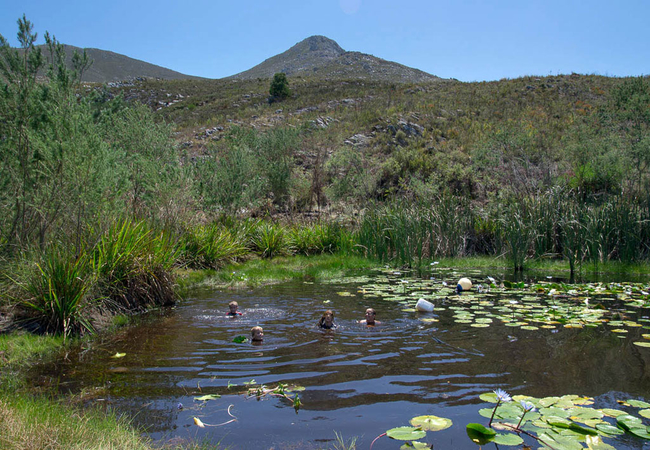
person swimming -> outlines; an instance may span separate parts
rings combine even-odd
[[[259,326],[255,326],[251,328],[251,341],[254,342],[262,342],[264,337],[263,328]]]
[[[336,324],[334,322],[334,315],[333,311],[329,310],[327,310],[322,316],[320,319],[318,324],[320,328],[327,329],[332,329],[336,328]]]
[[[233,316],[231,317],[243,315],[242,314],[242,313],[238,311],[238,303],[235,301],[231,301],[229,304],[229,311],[226,316]]]
[[[372,308],[367,308],[365,314],[365,319],[359,321],[360,324],[365,324],[369,326],[374,326],[380,324],[381,322],[375,320],[376,316],[376,311]]]

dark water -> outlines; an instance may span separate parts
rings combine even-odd
[[[650,399],[650,350],[632,345],[648,329],[632,329],[624,340],[604,327],[528,331],[495,323],[484,329],[455,323],[450,310],[433,315],[405,311],[399,303],[364,297],[354,285],[291,283],[245,291],[199,292],[173,310],[151,317],[105,341],[70,354],[67,360],[35,376],[35,382],[55,382],[61,390],[129,415],[155,439],[163,441],[179,438],[205,439],[234,449],[333,448],[336,431],[346,439],[358,437],[357,448],[368,448],[374,438],[392,427],[407,426],[412,416],[435,415],[451,419],[455,425],[444,431],[427,433],[426,441],[438,449],[476,449],[464,431],[468,422],[487,423],[477,410],[491,406],[478,399],[479,394],[501,388],[513,395],[545,396],[575,394],[595,397],[597,407],[620,408],[615,399]],[[271,388],[281,382],[306,387],[299,393],[303,406],[297,413],[288,400],[267,396],[260,400],[247,396],[245,383],[252,379]],[[266,336],[262,345],[232,343],[235,336],[250,335],[251,326],[262,325]],[[335,310],[338,329],[324,332],[315,325],[326,308]],[[367,307],[374,307],[382,324],[371,329],[356,323]],[[650,448],[639,439],[607,441],[619,448]],[[197,416],[206,424],[216,425],[229,420],[228,405],[238,421],[217,427],[198,428],[192,421]],[[225,317],[230,300],[237,300],[244,315],[236,318]],[[373,449],[397,449],[401,443],[384,437],[376,442]],[[204,394],[221,394],[219,399],[202,402],[193,398]],[[421,318],[437,318],[439,322],[422,322]],[[112,358],[117,352],[127,354],[121,358]]]

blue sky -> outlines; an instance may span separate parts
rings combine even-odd
[[[17,19],[24,13],[34,25],[41,44],[46,30],[63,43],[112,51],[187,74],[213,78],[225,77],[248,69],[268,58],[282,52],[311,35],[324,35],[334,40],[345,50],[362,52],[419,69],[441,77],[470,81],[494,80],[524,76],[576,73],[616,76],[650,75],[650,45],[649,38],[650,0],[419,0],[415,1],[359,0],[236,0],[158,0],[104,1],[0,0],[0,33],[16,46]]]

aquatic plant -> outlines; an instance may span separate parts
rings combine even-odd
[[[497,401],[489,421],[488,426],[489,427],[490,427],[494,418],[494,416],[499,406],[503,403],[512,401],[510,395],[506,392],[500,389],[498,389],[494,391]]]

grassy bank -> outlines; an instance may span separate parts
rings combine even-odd
[[[181,283],[188,288],[195,287],[230,288],[243,287],[252,287],[289,281],[305,281],[316,282],[322,280],[340,277],[352,271],[373,269],[382,266],[379,262],[355,255],[330,254],[326,255],[283,257],[272,259],[256,259],[237,264],[231,264],[218,271],[185,272],[180,275],[186,280]]]

